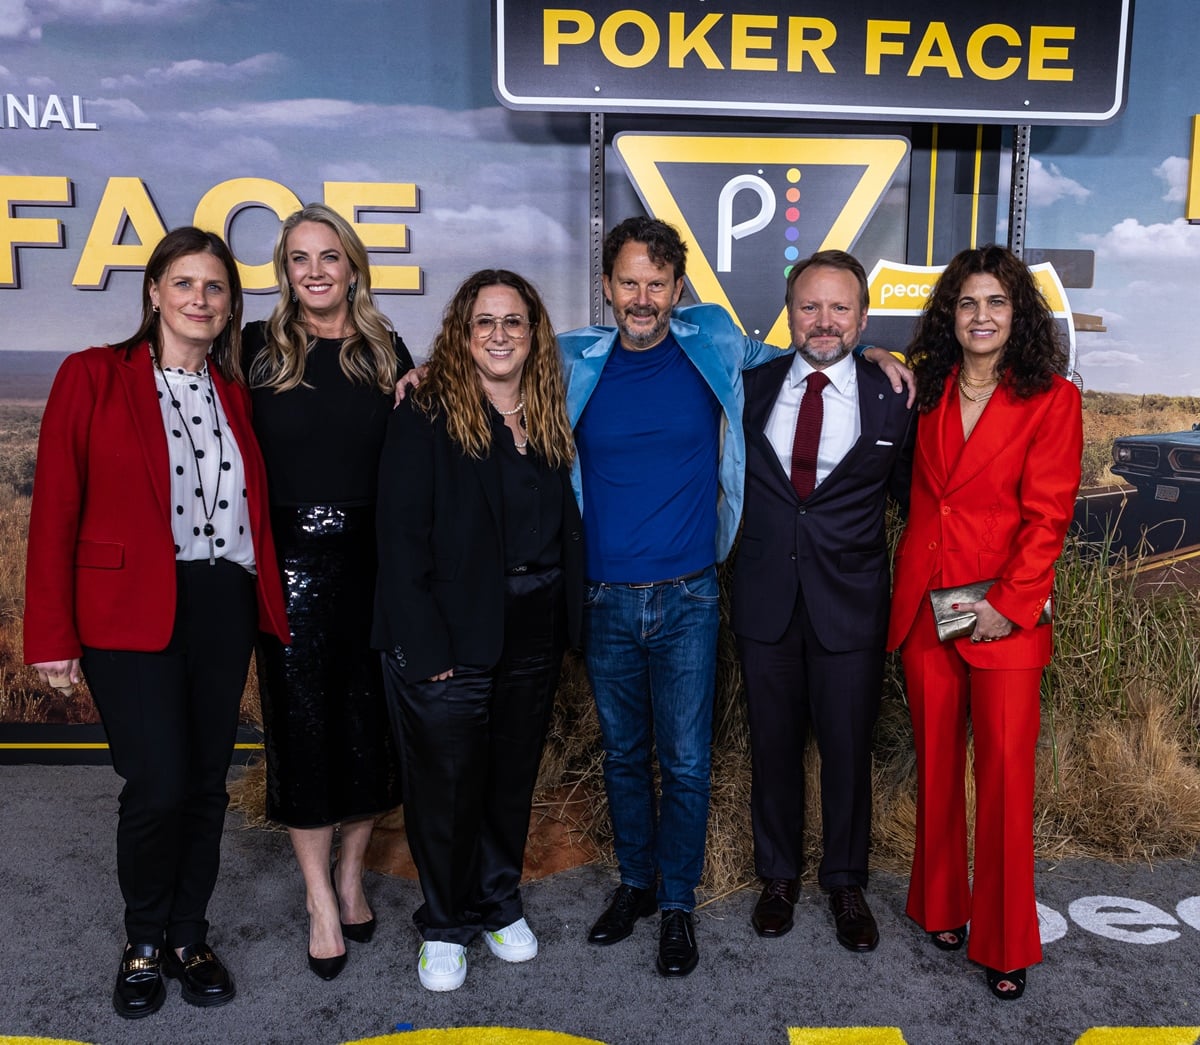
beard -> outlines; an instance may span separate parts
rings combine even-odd
[[[670,317],[670,310],[660,312],[656,309],[643,307],[639,308],[628,308],[614,317],[623,342],[637,349],[646,349],[655,345],[664,338],[669,329]],[[655,325],[643,332],[636,332],[628,325],[627,318],[631,316],[646,317],[655,316]]]
[[[802,342],[797,345],[797,351],[802,357],[814,366],[825,367],[837,362],[850,353],[855,344],[847,345],[841,332],[835,331],[821,331],[813,330]],[[838,337],[839,341],[835,347],[825,348],[816,348],[813,343],[814,338]]]

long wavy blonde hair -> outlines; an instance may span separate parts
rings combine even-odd
[[[385,392],[394,390],[397,367],[390,320],[375,306],[371,292],[369,259],[364,245],[349,223],[339,214],[324,204],[312,203],[295,212],[284,221],[274,248],[273,262],[280,295],[266,325],[266,346],[252,362],[249,373],[251,385],[283,392],[304,384],[307,354],[316,340],[305,328],[299,303],[294,300],[287,273],[287,244],[290,233],[301,223],[312,222],[326,225],[335,233],[352,268],[357,288],[350,306],[349,318],[354,331],[343,343],[339,353],[339,365],[348,379],[375,385]]]
[[[491,451],[492,429],[487,400],[471,352],[471,318],[476,299],[484,287],[507,286],[519,293],[528,310],[530,325],[530,350],[523,369],[522,388],[525,400],[526,427],[530,446],[554,468],[570,464],[574,455],[574,444],[566,410],[563,371],[556,339],[544,305],[534,286],[515,272],[502,269],[485,269],[472,274],[462,283],[444,310],[441,329],[435,338],[423,382],[411,393],[419,407],[431,416],[444,415],[450,435],[466,454],[481,459]]]

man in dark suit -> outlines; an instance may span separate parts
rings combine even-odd
[[[873,950],[879,933],[865,899],[871,812],[871,741],[881,693],[889,592],[889,568],[884,519],[888,493],[906,508],[915,422],[903,392],[897,393],[876,366],[861,363],[858,341],[866,325],[870,291],[861,263],[842,251],[822,251],[795,265],[789,273],[786,298],[795,353],[745,373],[747,455],[744,526],[734,572],[732,621],[745,676],[753,762],[752,815],[756,870],[766,883],[751,922],[762,937],[778,937],[791,929],[803,848],[804,785],[803,752],[810,729],[820,750],[823,846],[818,883],[828,892],[839,943],[855,952]]]

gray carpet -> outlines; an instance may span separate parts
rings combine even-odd
[[[322,983],[306,969],[302,887],[285,834],[245,829],[235,814],[227,821],[222,873],[210,912],[213,944],[236,975],[239,996],[227,1007],[201,1011],[183,1003],[174,984],[160,1013],[133,1023],[115,1016],[108,1001],[123,939],[114,865],[117,777],[106,767],[0,766],[3,808],[0,844],[0,1035],[49,1037],[95,1043],[342,1043],[389,1034],[398,1023],[421,1029],[478,1026],[546,1029],[615,1045],[646,1043],[788,1043],[788,1028],[895,1027],[910,1045],[968,1042],[1071,1043],[1091,1027],[1200,1026],[1200,898],[1200,884],[1193,864],[1118,866],[1086,861],[1039,869],[1038,898],[1052,913],[1042,933],[1066,930],[1046,946],[1046,962],[1031,970],[1027,995],[1016,1003],[999,1003],[986,992],[982,971],[960,954],[938,953],[903,915],[905,880],[876,874],[869,896],[883,935],[876,953],[855,956],[836,946],[825,904],[813,890],[802,895],[793,932],[778,941],[759,940],[747,923],[756,895],[749,889],[706,906],[697,917],[701,965],[688,979],[667,981],[655,974],[656,919],[644,920],[632,938],[611,948],[589,947],[583,937],[615,882],[607,870],[590,866],[526,886],[527,917],[540,938],[541,953],[533,962],[506,966],[477,943],[469,949],[469,979],[459,991],[436,996],[419,988],[415,972],[416,936],[409,917],[419,898],[415,882],[372,876],[368,886],[381,925],[372,944],[351,946],[350,963],[336,982]],[[1114,896],[1131,911],[1106,915],[1116,940],[1082,927],[1087,897]],[[1174,1040],[1194,1042],[1196,1029]]]

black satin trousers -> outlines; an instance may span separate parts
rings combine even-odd
[[[425,900],[412,917],[423,939],[467,944],[482,931],[499,930],[524,916],[519,888],[532,799],[565,647],[565,607],[561,570],[553,569],[506,578],[505,641],[501,661],[489,669],[455,664],[453,677],[440,681],[405,682],[390,653],[382,654],[388,703],[401,752],[404,780],[406,832]]]

